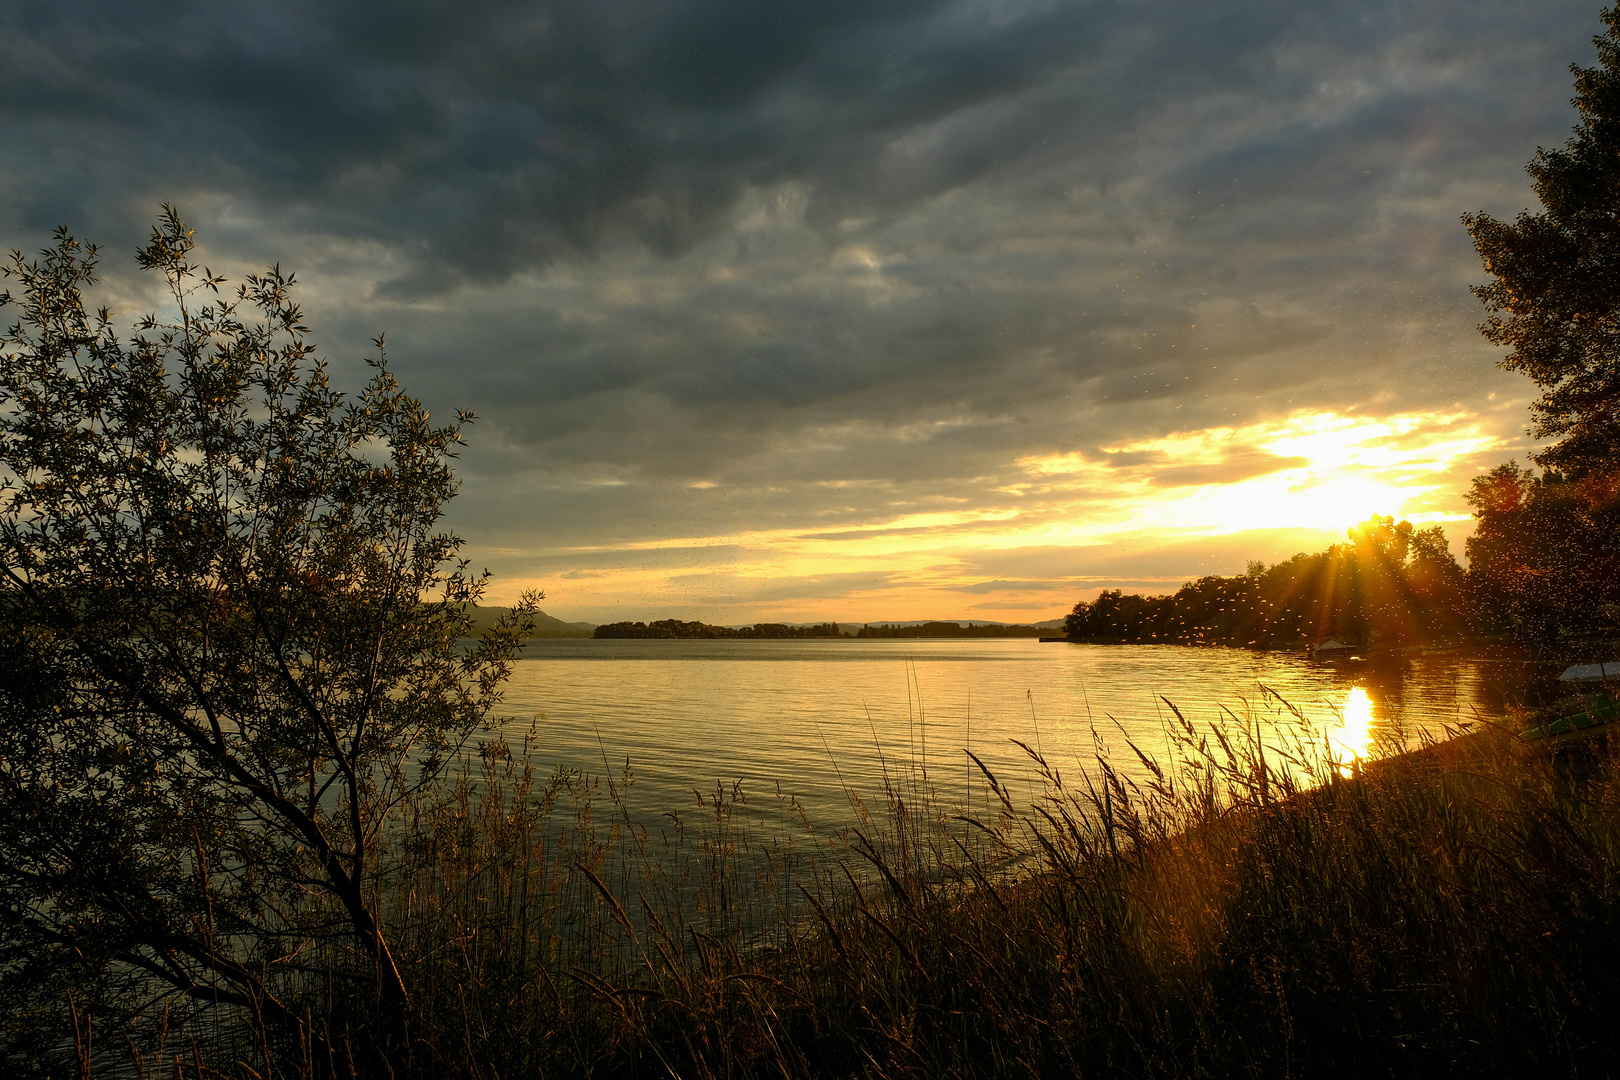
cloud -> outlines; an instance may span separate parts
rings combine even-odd
[[[904,584],[893,574],[882,572],[854,572],[757,579],[729,573],[705,574],[680,574],[669,576],[668,582],[673,591],[689,593],[695,602],[753,603],[758,604],[788,601],[829,601],[901,588]]]
[[[1310,465],[1310,459],[1300,456],[1278,456],[1259,451],[1248,451],[1235,454],[1214,464],[1180,466],[1155,471],[1150,482],[1159,487],[1178,487],[1217,484],[1226,484]]]
[[[1052,581],[1024,580],[1018,581],[994,580],[965,585],[946,586],[949,591],[973,594],[983,594],[1006,591],[1014,592],[1037,591],[1072,591],[1075,586],[1071,581]]]
[[[315,338],[347,382],[372,335],[387,330],[395,369],[434,412],[478,411],[452,523],[505,579],[556,577],[594,588],[623,574],[676,574],[763,557],[723,540],[751,532],[798,539],[775,573],[798,580],[806,544],[858,548],[884,537],[902,562],[960,538],[991,549],[990,521],[1054,529],[1071,520],[1099,536],[1150,496],[1166,503],[1280,476],[1313,453],[1251,440],[1189,453],[1164,441],[1182,432],[1246,430],[1299,415],[1479,415],[1505,453],[1516,449],[1528,384],[1496,369],[1467,286],[1483,274],[1456,218],[1468,209],[1510,217],[1535,200],[1521,169],[1536,146],[1561,143],[1572,123],[1566,63],[1590,63],[1595,11],[1589,0],[1245,3],[786,0],[765,6],[733,0],[486,0],[461,4],[23,3],[0,10],[0,226],[9,247],[37,249],[59,223],[105,245],[101,290],[131,317],[160,302],[126,259],[159,201],[176,200],[198,228],[209,264],[235,273],[275,261],[299,271]],[[1436,466],[1421,512],[1450,514],[1472,457]],[[693,543],[652,556],[633,546],[674,537]],[[1033,476],[1021,459],[1063,466]]]

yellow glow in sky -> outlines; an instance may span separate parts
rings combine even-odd
[[[1438,413],[1363,416],[1307,410],[1274,421],[1173,433],[1159,438],[1009,461],[1001,475],[976,479],[956,497],[915,505],[898,488],[892,514],[859,522],[660,538],[632,544],[547,552],[581,569],[563,594],[556,580],[532,582],[592,621],[605,621],[603,607],[615,618],[700,617],[722,622],[950,618],[1020,621],[1052,618],[1112,581],[1139,581],[1126,591],[1168,592],[1200,573],[1241,573],[1243,554],[1221,554],[1218,567],[1190,555],[1174,564],[1134,570],[1132,560],[1177,544],[1181,549],[1254,530],[1287,531],[1290,551],[1248,554],[1269,560],[1343,540],[1346,528],[1378,512],[1421,523],[1467,521],[1460,494],[1470,479],[1494,463],[1503,441],[1470,416]],[[692,497],[724,483],[704,480]],[[1242,549],[1241,539],[1219,549]]]
[[[1300,413],[1281,421],[1179,433],[1162,438],[1102,448],[1105,453],[1141,463],[1121,468],[1074,454],[1024,458],[1019,462],[1037,476],[1077,476],[1092,480],[1113,471],[1125,502],[1134,510],[1128,529],[1191,529],[1215,534],[1249,529],[1308,528],[1338,533],[1378,512],[1421,522],[1463,520],[1469,516],[1455,505],[1440,509],[1429,507],[1424,498],[1451,485],[1454,468],[1501,443],[1463,415],[1404,414],[1380,418],[1347,416],[1321,411]]]

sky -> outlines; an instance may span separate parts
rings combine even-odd
[[[590,622],[671,617],[712,621],[1047,620],[1105,588],[1169,593],[1186,580],[1321,549],[1374,512],[1441,526],[1462,555],[1470,478],[1525,451],[1529,382],[1499,369],[1469,287],[1485,277],[1459,216],[1477,210],[1508,218],[1536,205],[1523,167],[1538,146],[1562,145],[1575,124],[1569,63],[1594,64],[1599,3],[1558,0],[1096,0],[1092,2],[776,0],[155,3],[14,0],[0,7],[0,244],[31,253],[61,224],[105,249],[97,298],[131,319],[161,302],[130,259],[165,201],[180,208],[213,271],[238,276],[274,263],[296,272],[308,321],[341,386],[359,387],[371,338],[386,331],[391,367],[436,415],[475,411],[448,520],[497,604],[539,587],[551,615]]]

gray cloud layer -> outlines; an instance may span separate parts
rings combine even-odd
[[[158,201],[178,201],[216,253],[301,267],[320,288],[306,297],[329,352],[350,358],[385,328],[404,378],[437,408],[467,404],[488,418],[468,458],[463,517],[478,542],[517,548],[765,528],[823,528],[994,499],[1017,459],[1312,407],[1383,410],[1478,406],[1490,392],[1529,393],[1492,369],[1466,285],[1481,275],[1456,218],[1467,209],[1512,214],[1532,200],[1520,170],[1537,143],[1561,143],[1572,123],[1566,63],[1591,63],[1594,3],[1435,0],[982,2],[944,0],[262,4],[22,3],[0,11],[0,227],[15,247],[37,248],[59,222],[119,250],[133,247]],[[1234,476],[1284,466],[1248,457],[1225,467]],[[1160,483],[1210,482],[1203,471],[1170,469]]]

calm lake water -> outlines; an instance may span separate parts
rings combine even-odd
[[[618,773],[628,760],[635,777],[632,805],[649,816],[694,807],[696,796],[739,781],[756,806],[776,802],[777,791],[796,797],[817,825],[834,826],[850,819],[849,790],[868,795],[881,789],[883,773],[910,784],[925,773],[933,789],[953,801],[977,782],[964,749],[971,749],[1016,793],[1035,790],[1028,758],[1012,739],[1038,749],[1068,778],[1085,769],[1100,745],[1125,771],[1142,772],[1125,740],[1162,759],[1167,758],[1169,713],[1160,698],[1170,699],[1195,725],[1236,733],[1252,722],[1268,746],[1331,746],[1336,757],[1364,756],[1477,717],[1501,714],[1488,700],[1481,664],[1453,658],[1416,660],[1394,669],[1335,668],[1283,654],[1170,646],[1102,646],[1015,640],[623,641],[576,639],[535,642],[518,664],[501,709],[503,731],[518,737],[537,721],[539,765],[562,764],[595,774]],[[1299,710],[1304,722],[1274,702],[1272,692]]]

